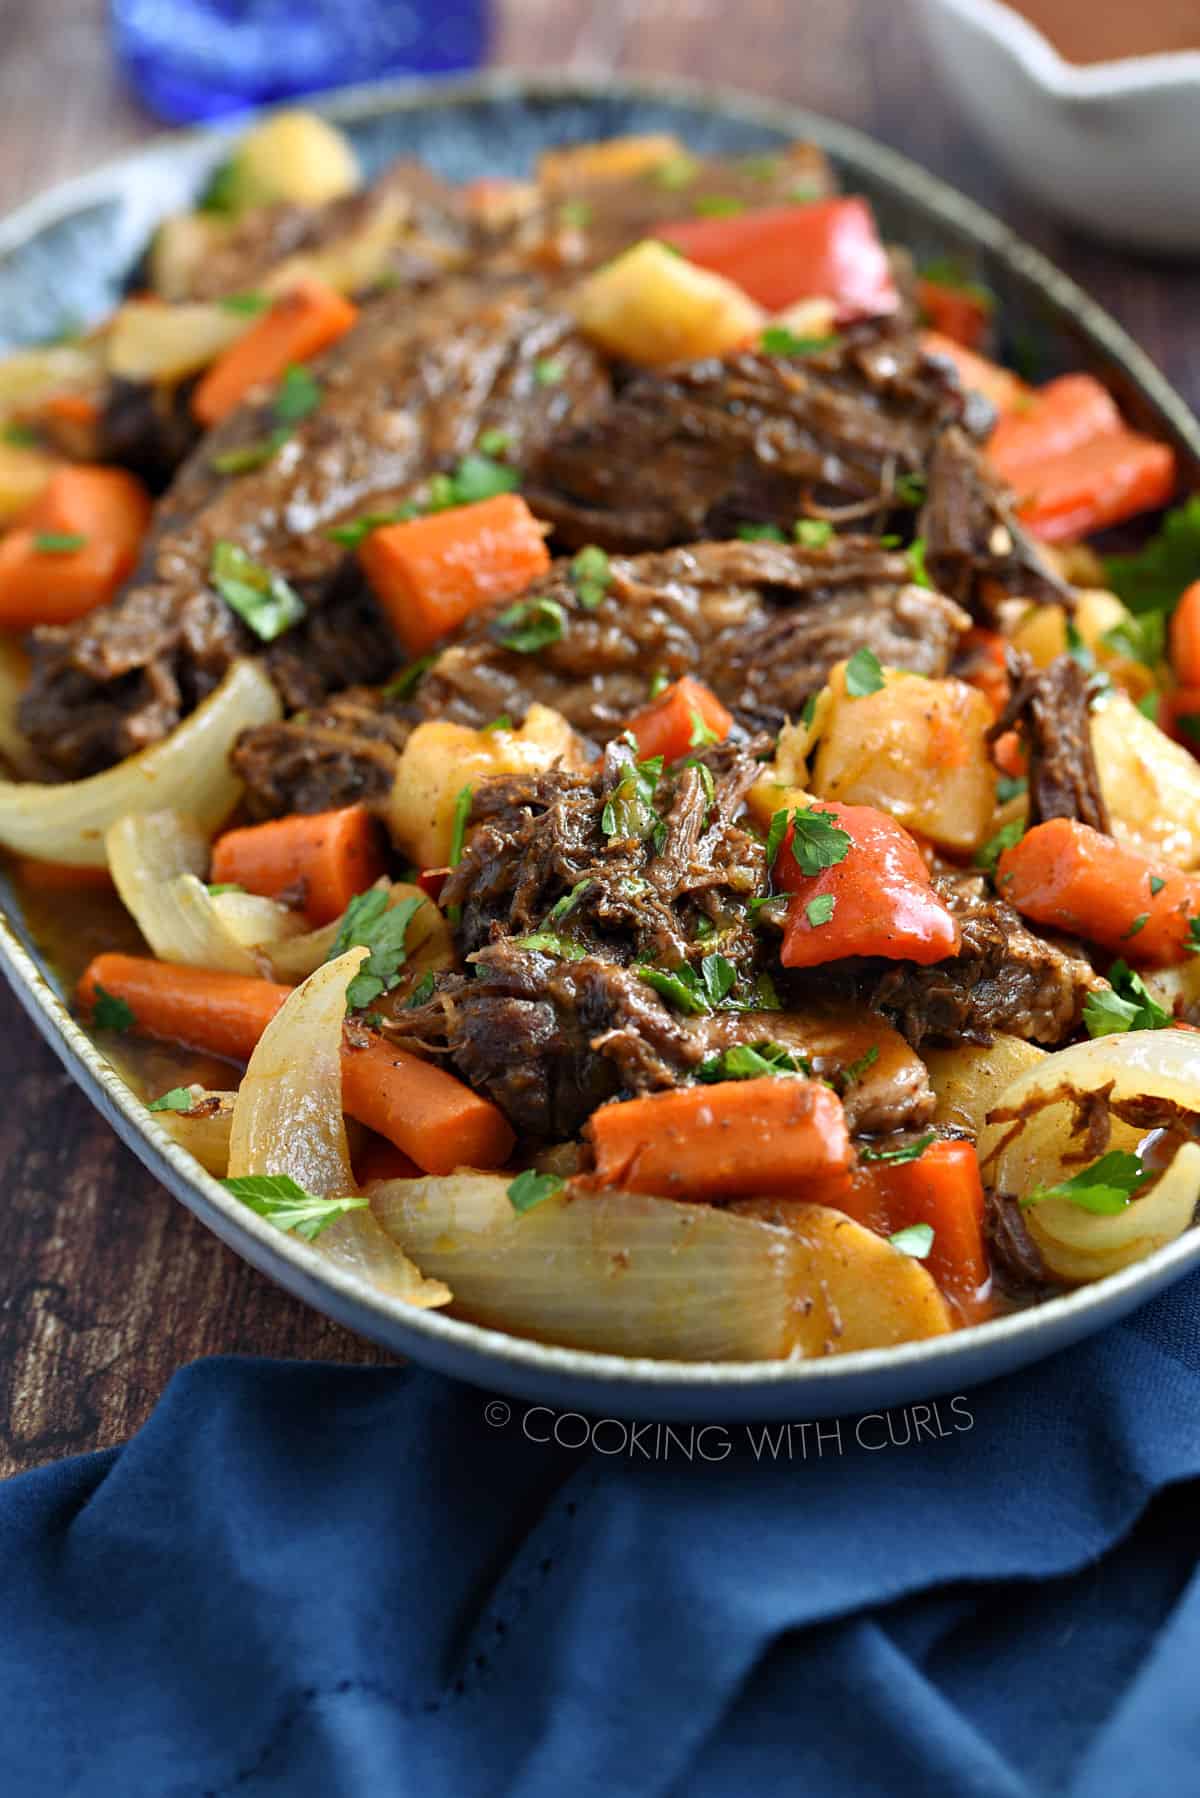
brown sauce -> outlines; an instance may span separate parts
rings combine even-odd
[[[1200,7],[1195,0],[1143,0],[1141,5],[1126,5],[1117,0],[1091,7],[1078,0],[1005,0],[1012,10],[1022,15],[1045,36],[1064,59],[1074,64],[1087,65],[1128,58],[1200,49]]]

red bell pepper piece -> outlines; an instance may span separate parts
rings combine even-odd
[[[1073,452],[1100,437],[1118,432],[1125,427],[1111,394],[1094,378],[1084,373],[1062,376],[1029,393],[1024,405],[1002,417],[987,444],[987,455],[997,474],[1017,490],[1024,490],[1024,475]]]
[[[707,685],[689,676],[684,676],[664,689],[659,696],[630,720],[627,729],[636,741],[639,758],[645,759],[661,755],[665,762],[672,762],[710,740],[724,741],[732,727],[733,717]]]
[[[1200,581],[1195,581],[1185,589],[1178,602],[1170,622],[1170,659],[1176,678],[1183,687],[1200,687]]]
[[[933,890],[930,874],[914,838],[889,815],[872,807],[823,805],[799,815],[803,842],[805,819],[823,818],[851,839],[842,860],[812,876],[805,875],[793,852],[796,823],[790,822],[773,867],[776,885],[793,894],[780,957],[784,967],[806,967],[854,956],[868,956],[930,964],[957,953],[961,936],[955,917]]]
[[[839,321],[894,312],[900,299],[868,203],[860,197],[847,197],[794,205],[767,207],[729,216],[688,220],[656,228],[655,236],[680,250],[690,260],[733,281],[769,312],[777,312],[804,298],[827,297],[835,302]]]

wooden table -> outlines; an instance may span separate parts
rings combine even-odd
[[[0,1165],[5,1169],[5,1251],[0,1272],[0,1474],[122,1440],[141,1423],[175,1368],[200,1355],[228,1352],[377,1363],[388,1357],[286,1296],[225,1249],[159,1187],[87,1104],[31,1029],[7,989],[0,989]],[[905,0],[690,0],[500,0],[494,49],[497,60],[526,67],[683,73],[799,102],[869,130],[955,181],[1044,248],[1116,313],[1192,400],[1200,402],[1200,272],[1117,256],[1065,233],[1015,192],[975,144],[935,85]],[[158,130],[123,88],[109,61],[102,0],[0,0],[0,103],[5,153],[0,169],[0,209]]]

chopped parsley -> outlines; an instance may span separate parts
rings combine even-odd
[[[43,531],[35,534],[32,545],[38,554],[56,555],[73,553],[86,546],[88,540],[85,535],[78,533]]]
[[[195,203],[198,211],[232,214],[236,209],[239,184],[236,164],[233,158],[227,158],[216,165],[211,172]]]
[[[687,1015],[700,1015],[720,1009],[741,1009],[728,1001],[737,978],[737,968],[723,955],[715,953],[703,957],[699,971],[685,963],[672,970],[663,970],[640,964],[635,970],[638,976]]]
[[[227,540],[220,540],[214,545],[208,576],[213,586],[229,606],[262,641],[269,643],[300,621],[306,615],[303,602],[283,577],[252,560],[238,545]]]
[[[196,1098],[188,1087],[177,1087],[169,1090],[147,1104],[151,1112],[186,1112],[191,1110]]]
[[[289,1176],[264,1174],[224,1178],[221,1184],[251,1209],[281,1230],[294,1233],[310,1243],[330,1224],[349,1211],[366,1209],[370,1203],[366,1197],[324,1198],[309,1193]]]
[[[507,1195],[515,1211],[519,1213],[525,1213],[543,1201],[557,1194],[563,1189],[565,1182],[562,1176],[549,1173],[542,1173],[529,1169],[516,1176],[507,1187]]]
[[[825,869],[839,864],[844,861],[852,845],[851,836],[838,825],[836,813],[805,809],[792,812],[792,854],[803,875],[812,878]]]
[[[365,514],[345,524],[328,527],[325,532],[326,538],[347,548],[356,549],[370,533],[384,526],[411,520],[419,514],[417,508],[410,503],[385,512]]]
[[[1122,933],[1123,940],[1127,940],[1138,935],[1147,924],[1149,913],[1142,913],[1135,917],[1126,931]]]
[[[835,895],[821,894],[809,901],[805,908],[806,916],[811,927],[818,928],[827,924],[833,919],[836,903]]]
[[[255,316],[269,308],[273,304],[272,296],[258,292],[248,291],[224,296],[217,301],[220,308],[236,315]]]
[[[1150,891],[1152,896],[1157,896],[1166,884],[1165,880],[1161,877],[1152,874],[1149,878],[1149,883]]]
[[[569,566],[569,578],[579,604],[586,610],[595,610],[600,606],[613,578],[608,554],[597,545],[586,545],[572,559]]]
[[[921,278],[935,285],[953,289],[969,297],[984,311],[990,313],[995,307],[995,297],[989,288],[971,277],[962,263],[952,256],[944,255],[930,260],[919,267],[918,272]]]
[[[1020,1202],[1025,1209],[1049,1199],[1062,1199],[1096,1215],[1112,1215],[1125,1210],[1138,1189],[1151,1176],[1137,1155],[1125,1151],[1111,1150],[1077,1174],[1054,1185],[1037,1188]]]
[[[1186,952],[1192,954],[1200,954],[1200,916],[1193,916],[1188,919],[1189,931],[1184,946]]]
[[[932,590],[934,584],[928,573],[926,565],[926,546],[924,538],[915,538],[907,550],[911,578],[914,585]]]
[[[1171,1014],[1154,999],[1141,976],[1123,960],[1117,960],[1109,970],[1110,989],[1099,989],[1090,993],[1084,1007],[1083,1021],[1090,1037],[1096,1037],[1136,1030],[1166,1028],[1174,1022]]]
[[[33,447],[39,442],[38,433],[31,425],[17,420],[11,420],[4,424],[0,434],[4,442],[14,447]]]
[[[1200,575],[1200,495],[1189,498],[1185,504],[1167,513],[1160,531],[1137,553],[1105,558],[1106,584],[1136,616],[1157,612],[1165,613],[1172,610],[1185,588]]]
[[[658,782],[663,770],[664,762],[662,755],[641,761],[629,760],[623,764],[619,778],[609,794],[601,815],[601,828],[609,839],[645,841],[655,835],[662,822],[653,802]]]
[[[232,475],[248,472],[268,464],[291,435],[291,427],[280,424],[262,437],[219,453],[210,458],[210,466],[216,473]]]
[[[321,398],[321,388],[309,369],[302,365],[292,364],[286,368],[272,401],[272,410],[279,423],[290,424],[300,422],[318,408]]]
[[[435,978],[432,971],[427,971],[416,984],[406,1002],[406,1009],[412,1009],[424,1004],[432,997],[435,986]]]
[[[381,697],[386,701],[396,699],[405,700],[411,697],[417,686],[436,658],[431,654],[421,657],[408,665],[389,683],[382,688]]]
[[[923,505],[927,496],[927,480],[924,474],[912,472],[900,474],[895,480],[893,490],[896,498],[906,505],[917,508]]]
[[[671,191],[677,191],[689,186],[699,172],[700,164],[693,158],[685,154],[677,154],[666,159],[649,170],[646,178],[655,185]]]
[[[771,523],[746,523],[737,526],[737,537],[744,541],[767,541],[783,543],[786,539],[781,527]]]
[[[219,474],[236,474],[250,471],[268,463],[290,437],[294,426],[312,413],[320,405],[321,389],[309,370],[301,365],[289,365],[275,391],[270,408],[275,424],[263,437],[219,453],[210,459],[210,466]]]
[[[895,1165],[913,1162],[920,1158],[936,1139],[936,1132],[932,1130],[900,1147],[893,1149],[874,1149],[869,1147],[860,1149],[860,1159],[867,1162],[880,1162]]]
[[[1001,855],[1008,849],[1015,846],[1025,834],[1025,821],[1021,819],[1012,819],[993,835],[978,851],[975,858],[975,866],[989,872],[993,872]]]
[[[836,346],[838,339],[835,334],[817,335],[799,335],[784,326],[772,325],[765,328],[760,339],[760,347],[766,354],[786,356],[806,356],[818,353]]]
[[[558,209],[558,219],[561,226],[568,229],[584,229],[591,223],[593,216],[593,206],[585,200],[575,199],[563,202]]]
[[[883,689],[886,683],[880,661],[872,650],[864,646],[855,652],[848,660],[845,671],[846,692],[852,697],[862,697],[871,695]]]
[[[443,510],[479,502],[516,489],[520,483],[520,471],[486,454],[472,452],[465,456],[451,475],[436,479],[436,498],[431,496],[428,510]]]
[[[485,734],[502,730],[511,730],[513,726],[513,719],[509,713],[501,713],[481,727]]]
[[[488,458],[501,459],[506,455],[511,445],[511,435],[495,427],[482,432],[478,439],[478,451]]]
[[[649,687],[649,699],[657,698],[671,683],[669,675],[665,670],[659,669],[652,675]]]
[[[721,740],[717,732],[710,727],[696,708],[689,708],[690,733],[689,738],[689,748],[705,747],[717,743]],[[702,771],[708,773],[711,782],[711,771],[704,767]],[[713,795],[710,790],[709,797],[711,803]]]
[[[1028,788],[1028,780],[1026,776],[1019,776],[999,775],[996,784],[996,797],[997,803],[1002,805],[1027,792]]]
[[[746,210],[745,202],[733,196],[713,194],[697,196],[693,203],[693,210],[697,215],[707,217],[721,217],[738,215]]]
[[[407,958],[405,938],[413,916],[426,902],[423,898],[406,898],[393,906],[389,905],[390,894],[385,887],[373,887],[352,899],[342,918],[338,932],[326,960],[332,960],[358,946],[367,948],[370,954],[349,983],[346,999],[347,1010],[361,1010],[396,985]]]
[[[919,1223],[905,1227],[887,1237],[890,1244],[904,1254],[919,1260],[927,1258],[932,1248],[935,1234],[932,1226],[927,1223]]]
[[[136,1024],[135,1014],[126,1001],[109,993],[104,987],[96,982],[94,989],[92,1020],[95,1028],[124,1033]]]
[[[880,1051],[878,1045],[871,1045],[861,1056],[840,1070],[839,1083],[843,1090],[857,1083],[879,1059]]]
[[[208,884],[206,890],[210,896],[215,897],[230,893],[242,893],[247,890],[239,883],[226,882],[222,883]]]
[[[807,696],[801,711],[801,723],[806,728],[811,728],[815,718],[818,699],[818,695],[814,693]]]
[[[697,1070],[697,1079],[707,1083],[735,1080],[743,1080],[769,1076],[810,1075],[811,1069],[806,1061],[778,1042],[765,1040],[752,1044],[737,1044],[705,1058]]]
[[[794,538],[800,545],[810,548],[822,547],[831,541],[834,535],[834,526],[829,520],[805,519],[796,520],[793,530]]]
[[[549,357],[537,359],[533,366],[534,379],[538,385],[547,386],[560,384],[565,377],[566,369],[565,362],[560,358]]]
[[[779,809],[772,815],[765,843],[765,856],[769,874],[774,865],[788,827],[789,815],[786,809]]]
[[[495,622],[500,645],[522,654],[535,654],[564,637],[565,615],[562,605],[552,599],[542,597],[517,602],[500,613]]]
[[[462,861],[467,823],[472,805],[473,791],[470,785],[465,785],[457,794],[454,809],[449,864],[451,868],[455,867]]]
[[[569,892],[558,900],[551,908],[546,917],[546,923],[560,923],[576,908],[583,896],[594,884],[593,880],[589,877],[576,882]]]
[[[527,950],[533,950],[571,960],[581,960],[589,953],[586,947],[555,932],[542,929],[527,936],[515,939],[515,946]]]

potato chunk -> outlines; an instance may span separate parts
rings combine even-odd
[[[1189,870],[1200,866],[1200,764],[1186,748],[1170,739],[1122,693],[1113,692],[1091,715],[1092,744],[1104,799],[1110,814],[1113,835],[1130,847]]]
[[[572,304],[581,329],[608,352],[647,366],[723,355],[751,341],[762,330],[765,314],[742,290],[724,277],[696,267],[656,241],[644,240],[592,275],[575,292]]]

